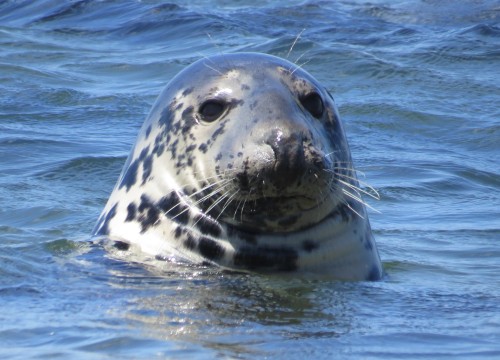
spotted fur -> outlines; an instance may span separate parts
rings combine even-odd
[[[199,263],[212,263],[226,268],[259,271],[296,271],[318,273],[345,280],[376,280],[382,276],[382,268],[365,209],[362,203],[347,141],[332,96],[311,75],[286,60],[263,54],[243,53],[205,58],[186,68],[169,83],[158,98],[144,124],[115,187],[94,229],[94,235],[114,241],[119,251],[132,251],[132,246],[161,260],[176,257]]]

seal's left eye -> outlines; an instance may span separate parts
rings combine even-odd
[[[320,95],[316,92],[312,92],[300,98],[300,101],[303,107],[309,112],[316,118],[320,118],[323,114],[324,110],[324,104],[322,99]]]
[[[203,121],[212,122],[218,119],[224,112],[226,107],[224,102],[217,100],[206,100],[199,108],[199,113]]]

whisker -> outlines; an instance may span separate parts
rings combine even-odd
[[[217,221],[224,212],[228,206],[229,206],[232,201],[233,198],[238,194],[239,190],[238,190],[230,196],[226,201],[226,202],[221,210],[219,214],[216,218],[215,220]]]
[[[213,38],[210,33],[206,32],[206,36],[209,38],[210,42],[218,51],[221,56],[222,54],[222,52],[220,46],[219,47]],[[211,59],[210,61],[214,64],[215,64]]]
[[[243,205],[240,212],[240,222],[243,222],[243,215],[245,206],[248,200],[248,196],[246,196],[243,202]]]
[[[378,192],[371,186],[364,182],[358,181],[360,183],[368,189],[366,190],[364,189],[359,186],[355,185],[343,180],[339,179],[338,180],[339,182],[346,186],[358,192],[360,192],[376,200],[380,200],[380,196]],[[344,177],[351,180],[355,180],[357,179],[351,177],[340,174],[340,176]]]
[[[236,220],[237,213],[239,208],[244,201],[243,199],[240,199],[233,214],[233,220]]]
[[[355,168],[351,166],[352,167],[343,167],[335,166],[334,169],[337,170],[343,170],[347,171],[354,172],[358,175],[362,176],[364,179],[366,176],[366,175],[363,171],[356,169]],[[346,162],[343,163],[348,163],[350,166],[351,164],[347,162]]]
[[[213,67],[212,67],[206,63],[204,63],[204,67],[205,66],[210,69],[214,71],[220,75],[223,76],[225,75],[220,71],[218,70]]]
[[[336,167],[332,170],[328,169],[323,170],[330,173],[331,173],[341,178],[354,181],[366,188],[366,190],[357,185],[346,182],[343,182],[343,184],[359,191],[376,200],[380,200],[380,195],[376,189],[368,183],[366,181],[360,180],[355,176],[351,176],[334,170],[345,170],[353,172],[359,172],[363,177],[367,177],[364,173],[357,170],[353,168],[348,168]]]
[[[348,201],[344,198],[334,194],[336,193],[334,192],[330,193],[330,195],[331,199],[337,203],[341,203],[347,206],[351,211],[362,219],[364,219],[364,218],[359,212],[352,208],[352,207]]]
[[[297,62],[308,53],[311,51],[309,50],[308,50],[304,52],[294,61],[295,64],[299,63]]]
[[[358,216],[362,219],[365,219],[365,217],[363,216],[354,209],[351,206],[347,201],[346,203],[347,207]]]
[[[296,37],[289,50],[286,56],[286,58],[287,60],[297,42],[302,34],[306,29],[304,29],[306,28],[302,29]]]
[[[213,191],[199,200],[194,202],[191,206],[195,206],[223,190],[223,188],[230,182],[226,180],[223,181],[219,181],[224,183],[223,184],[223,185]],[[191,199],[191,198],[208,189],[217,185],[219,184],[217,183],[213,183],[194,193],[188,196],[187,198]],[[162,214],[165,216],[170,212],[176,208],[183,203],[185,203],[185,201],[181,201],[169,209],[165,212]],[[186,206],[186,208],[171,218],[172,220],[176,218],[186,212],[190,209],[190,206]]]
[[[362,198],[355,195],[351,193],[347,190],[344,188],[343,187],[342,191],[344,194],[352,199],[365,206],[378,213],[380,213],[380,211],[374,208],[364,201],[363,202]],[[350,209],[352,210],[356,212],[354,209]]]
[[[222,195],[205,211],[205,214],[207,214],[214,208],[218,205],[225,199],[228,197],[227,193]]]
[[[305,61],[305,62],[301,64],[296,66],[296,68],[292,71],[290,75],[291,75],[295,74],[293,73],[300,69],[305,65],[311,61],[312,60],[309,60]]]

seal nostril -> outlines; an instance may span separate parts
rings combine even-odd
[[[304,147],[304,136],[300,133],[294,133],[288,136],[283,136],[283,132],[280,130],[274,130],[272,135],[268,137],[266,142],[272,149],[275,156],[275,161],[272,170],[272,176],[270,176],[270,181],[279,188],[283,188],[298,183],[307,170]]]

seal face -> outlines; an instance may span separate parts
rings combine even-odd
[[[347,141],[333,99],[326,89],[304,70],[285,60],[273,56],[254,53],[238,53],[201,59],[185,69],[172,79],[160,95],[143,125],[118,181],[93,231],[94,235],[105,237],[115,242],[120,249],[137,248],[160,259],[175,257],[196,262],[210,262],[230,269],[298,271],[318,273],[345,280],[374,280],[382,277],[382,268],[364,205],[360,198],[359,189]]]

